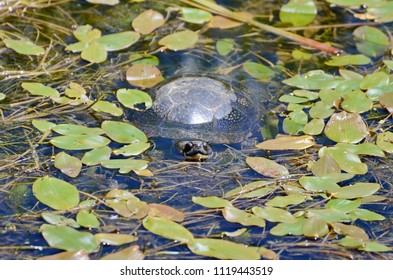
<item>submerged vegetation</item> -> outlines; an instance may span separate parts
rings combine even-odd
[[[393,48],[392,37],[393,1],[382,0],[315,1],[311,0],[269,1],[221,1],[222,5],[206,0],[156,1],[79,1],[57,0],[18,1],[8,0],[0,8],[0,128],[0,178],[2,185],[0,195],[0,259],[158,259],[162,258],[275,259],[391,259],[393,242],[392,228],[393,104]],[[226,76],[238,81],[258,98],[264,111],[259,130],[241,145],[220,146],[214,157],[205,162],[186,162],[173,157],[168,139],[150,138],[129,119],[130,112],[148,110],[154,104],[148,90],[171,76],[205,72]]]

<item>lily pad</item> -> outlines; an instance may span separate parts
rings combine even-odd
[[[183,16],[179,19],[181,19],[186,22],[198,24],[202,24],[207,22],[211,20],[213,16],[212,15],[212,14],[206,11],[200,9],[184,7],[181,10]]]
[[[300,150],[308,148],[313,146],[316,144],[313,137],[308,135],[298,136],[290,136],[282,135],[280,136],[279,136],[275,139],[267,140],[256,145],[257,148],[267,150]]]
[[[108,145],[111,141],[105,137],[97,135],[67,135],[65,136],[59,136],[52,139],[50,141],[51,144],[59,148],[67,150],[84,150],[98,148]]]
[[[193,196],[192,199],[193,203],[195,203],[203,206],[209,208],[217,208],[230,207],[233,205],[228,200],[214,196],[202,197],[197,197]]]
[[[121,148],[114,150],[113,149],[113,154],[118,155],[130,156],[139,155],[150,147],[150,143],[139,142],[135,142],[137,143],[134,143],[124,146]]]
[[[252,212],[256,215],[271,222],[275,222],[292,223],[296,222],[296,220],[294,216],[289,212],[283,209],[272,207],[265,207],[263,208],[261,207],[256,206],[252,208]]]
[[[359,114],[355,113],[348,113],[344,111],[340,113],[334,113],[328,122],[325,127],[325,133],[328,138],[336,142],[357,143],[364,139],[368,134],[368,130],[366,125],[362,118]]]
[[[244,64],[243,62],[243,67],[244,71],[254,78],[255,78],[260,81],[267,81],[271,78],[275,76],[275,72],[268,67],[262,64],[253,62],[245,62]]]
[[[272,207],[276,207],[283,208],[289,205],[297,205],[303,202],[307,199],[307,196],[304,195],[299,193],[293,193],[295,194],[291,194],[284,196],[276,196],[271,200],[270,200],[264,204],[267,206]]]
[[[76,218],[77,223],[82,226],[88,228],[95,228],[99,227],[100,224],[98,219],[97,218],[93,213],[89,212],[86,210],[80,210],[77,215]]]
[[[226,221],[238,223],[245,226],[252,226],[265,227],[265,223],[264,219],[255,215],[251,213],[246,212],[231,206],[230,207],[226,207],[222,209],[222,213]]]
[[[331,225],[336,233],[348,236],[350,236],[359,240],[367,241],[369,238],[367,234],[362,228],[352,225],[348,225],[340,223],[331,223]]]
[[[337,198],[349,199],[365,197],[373,194],[379,190],[380,189],[380,185],[376,183],[356,183],[352,185],[340,188],[339,190],[331,192],[332,196],[336,197]]]
[[[381,221],[386,219],[384,216],[372,211],[365,209],[357,209],[351,212],[350,211],[350,215],[358,219],[365,221]]]
[[[152,106],[152,99],[149,94],[143,91],[138,90],[134,89],[119,89],[116,94],[117,98],[122,105],[128,108],[130,108],[136,110],[142,110],[138,107],[142,104],[144,106],[143,110],[148,109]]]
[[[109,160],[112,150],[107,146],[103,146],[105,147],[96,148],[92,150],[85,153],[81,160],[82,163],[89,166],[94,165],[100,164],[102,161]]]
[[[120,250],[116,252],[107,254],[99,260],[143,260],[145,256],[144,255],[137,245],[134,245],[121,250]]]
[[[136,87],[146,88],[150,88],[156,85],[163,80],[163,78],[159,69],[153,65],[145,63],[141,63],[130,66],[127,70],[126,73],[126,78],[128,83]]]
[[[180,31],[166,36],[159,40],[158,44],[163,46],[171,50],[178,51],[183,50],[194,47],[194,46],[197,42],[199,38],[198,34],[196,32],[189,30],[183,30],[185,31]]]
[[[304,236],[317,239],[326,235],[329,233],[329,228],[325,220],[317,216],[315,216],[308,218],[304,223],[302,229]]]
[[[100,101],[95,102],[91,107],[91,109],[97,112],[102,112],[110,114],[114,116],[120,116],[123,114],[123,110],[116,105],[116,104],[106,101],[98,100]]]
[[[184,243],[190,243],[194,238],[192,233],[182,226],[168,219],[156,217],[147,216],[147,217],[143,219],[143,226],[149,231],[160,236],[174,240]]]
[[[60,93],[55,89],[48,86],[43,85],[42,83],[32,82],[25,82],[21,84],[22,88],[28,91],[29,91],[30,94],[35,95],[43,96],[48,97],[59,97],[60,95]]]
[[[147,138],[145,134],[140,130],[131,124],[129,123],[114,121],[104,121],[101,126],[107,135],[114,141],[121,143],[128,144],[138,142],[147,142]]]
[[[177,222],[183,222],[185,218],[185,214],[182,212],[170,206],[162,204],[150,203],[152,204],[148,204],[148,215],[151,216],[159,217],[168,219]]]
[[[144,35],[149,34],[161,26],[165,23],[165,20],[162,14],[152,9],[150,9],[143,12],[136,17],[132,22],[132,26],[134,30]]]
[[[298,236],[303,235],[303,225],[306,220],[306,218],[305,217],[301,217],[296,219],[296,222],[292,223],[280,223],[275,226],[270,230],[270,234],[278,236],[291,235],[293,235]]]
[[[54,209],[59,210],[65,210],[77,206],[79,203],[79,194],[77,188],[69,183],[59,179],[46,176],[45,177],[39,178],[33,183],[33,188],[32,188],[34,196],[42,203]]]
[[[303,188],[309,191],[316,192],[323,192],[327,191],[332,192],[340,189],[340,186],[333,181],[328,177],[318,177],[308,176],[304,176],[299,179],[299,183],[301,184]]]
[[[353,31],[353,36],[357,41],[356,46],[359,51],[365,55],[375,57],[384,53],[388,48],[390,43],[387,35],[377,28],[372,26],[361,26],[357,28]]]
[[[148,161],[144,160],[128,159],[111,159],[107,160],[101,161],[102,166],[111,169],[119,169],[119,173],[124,174],[128,173],[133,170],[139,170],[146,169],[148,165]]]
[[[236,21],[222,16],[216,15],[215,17],[214,15],[208,24],[208,25],[210,28],[229,29],[238,27],[244,24],[243,22]]]
[[[275,162],[271,160],[267,159],[263,157],[246,157],[246,162],[253,170],[266,177],[279,178],[285,177],[289,175],[289,171],[282,165],[278,164]]]
[[[79,175],[80,172],[82,167],[82,163],[78,158],[71,156],[68,154],[64,152],[59,152],[61,153],[56,154],[54,162],[55,167],[59,169],[63,174],[65,174],[70,177],[75,178]]]
[[[362,65],[371,63],[371,59],[368,57],[364,55],[360,54],[356,55],[349,55],[339,56],[333,57],[324,64],[326,64],[330,66],[337,66],[356,65]]]
[[[19,40],[9,39],[4,39],[3,41],[7,48],[9,48],[15,51],[20,54],[29,55],[40,55],[45,53],[45,50],[41,47],[28,40],[23,39]]]
[[[349,112],[357,113],[361,113],[369,111],[372,107],[373,103],[366,95],[363,91],[352,91],[352,92],[344,96],[343,102],[341,103],[341,107],[345,110]]]
[[[140,37],[139,33],[138,33],[131,31],[124,31],[126,32],[122,32],[113,34],[105,35],[101,37],[96,39],[95,42],[101,46],[103,46],[106,51],[116,51],[124,49],[129,47],[138,41]]]
[[[67,124],[61,124],[53,127],[52,130],[60,134],[65,135],[100,135],[104,133],[104,132],[101,128],[95,127],[89,127],[81,125]]]
[[[237,196],[243,198],[256,198],[265,196],[273,192],[277,187],[276,183],[270,181],[266,181],[260,180],[258,181],[252,182],[240,187],[238,187],[232,190],[227,192],[224,197],[235,197]]]
[[[361,204],[361,200],[359,199],[354,200],[340,199],[332,199],[326,204],[326,208],[329,209],[334,209],[347,213],[357,209]]]
[[[235,49],[234,42],[232,39],[221,39],[216,42],[216,47],[217,51],[220,55],[225,56],[227,55]]]
[[[317,9],[314,1],[310,0],[290,0],[289,2],[281,7],[279,15],[282,22],[294,24],[292,25],[296,26],[303,26],[311,23],[314,19],[317,13]]]
[[[56,124],[48,121],[40,120],[37,119],[32,121],[32,125],[40,131],[44,133],[47,131],[51,130],[52,128],[56,126]]]
[[[391,91],[390,91],[382,93],[379,99],[380,104],[385,108],[391,113],[393,113],[393,90]]]
[[[98,240],[97,241],[105,245],[113,245],[117,246],[133,242],[139,239],[135,236],[127,234],[109,233],[98,233],[94,235],[96,236],[94,237]]]
[[[45,211],[41,213],[41,217],[48,223],[58,226],[67,226],[75,228],[79,228],[80,227],[79,225],[74,219],[65,217],[65,216],[49,211]]]
[[[76,250],[78,251],[63,252],[55,254],[42,257],[38,258],[38,260],[90,260],[88,253],[82,250]]]
[[[388,153],[393,153],[393,132],[388,131],[383,133],[382,133],[377,136],[377,140],[376,143],[379,148]]]

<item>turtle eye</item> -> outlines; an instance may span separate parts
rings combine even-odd
[[[188,151],[192,150],[193,146],[194,146],[192,142],[187,142],[184,146],[184,150],[185,152]]]

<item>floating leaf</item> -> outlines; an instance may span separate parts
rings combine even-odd
[[[364,245],[365,242],[363,240],[355,238],[351,236],[345,236],[344,238],[340,240],[339,245],[342,246],[349,248],[358,248]]]
[[[78,191],[76,187],[66,182],[56,178],[46,177],[38,178],[33,184],[33,188],[32,188],[34,196],[42,203],[54,209],[59,210],[65,210],[77,206],[79,203],[79,195]]]
[[[262,64],[253,62],[245,62],[244,64],[243,62],[243,67],[244,71],[254,78],[255,78],[260,81],[267,81],[271,78],[275,76],[275,72],[268,67]]]
[[[218,16],[213,16],[208,25],[210,28],[229,29],[234,28],[240,26],[244,24],[243,22],[236,21],[222,16],[216,15]]]
[[[310,0],[290,0],[289,2],[281,7],[279,15],[282,22],[294,24],[292,25],[296,26],[303,26],[311,23],[314,19],[317,13],[317,9],[314,1]]]
[[[20,54],[29,55],[40,55],[45,53],[45,50],[41,47],[28,40],[20,39],[22,40],[4,39],[3,42],[5,43],[6,47],[11,49],[15,51]]]
[[[202,24],[211,20],[213,16],[212,15],[212,14],[206,11],[200,9],[184,7],[181,10],[183,16],[181,18],[182,20],[190,23],[201,24]]]
[[[197,42],[199,38],[198,34],[196,32],[189,30],[183,30],[185,31],[180,31],[166,36],[159,40],[158,44],[163,46],[171,50],[177,51],[184,50],[190,48],[192,48]]]
[[[178,241],[184,243],[189,243],[194,239],[192,233],[182,226],[168,219],[156,217],[147,216],[147,217],[143,219],[143,226],[149,231],[160,236]]]
[[[71,156],[64,152],[59,152],[61,153],[56,154],[54,162],[55,167],[60,170],[63,174],[65,174],[70,177],[75,178],[79,175],[80,172],[82,167],[82,163],[78,158]]]
[[[339,165],[341,169],[349,173],[356,174],[364,174],[366,173],[368,169],[366,164],[362,163],[359,157],[356,153],[351,152],[347,150],[336,147],[332,147],[327,149],[326,148],[326,153]]]
[[[185,214],[182,212],[174,208],[167,205],[151,203],[152,204],[148,204],[148,208],[149,208],[148,212],[149,216],[154,216],[168,219],[177,222],[183,222],[185,218]]]
[[[102,136],[96,135],[69,135],[65,136],[59,136],[52,139],[50,141],[51,144],[59,148],[67,150],[82,150],[98,148],[108,145],[110,142],[110,140]]]
[[[119,169],[119,173],[124,174],[128,173],[133,170],[141,170],[147,168],[148,164],[148,161],[144,160],[126,159],[109,159],[111,160],[107,160],[101,161],[102,166],[111,169]]]
[[[288,85],[297,87],[299,88],[311,90],[327,88],[335,88],[342,80],[342,78],[327,74],[320,70],[314,70],[302,75],[295,75],[294,77],[284,80],[283,82]]]
[[[96,148],[92,150],[85,153],[81,160],[82,163],[89,166],[94,165],[100,164],[102,161],[109,160],[112,150],[107,146],[103,146],[105,147]]]
[[[0,101],[4,100],[6,97],[6,95],[4,93],[0,92]]]
[[[264,176],[268,177],[277,178],[281,178],[289,175],[289,173],[287,169],[283,166],[271,160],[267,159],[263,157],[247,157],[246,159],[246,163],[255,171]]]
[[[332,192],[340,189],[340,186],[338,185],[328,177],[320,177],[304,176],[299,179],[299,182],[302,186],[305,189],[312,192],[323,192],[327,191]]]
[[[152,105],[152,100],[149,94],[143,91],[138,90],[134,89],[119,89],[116,94],[117,98],[122,105],[128,108],[130,108],[136,110],[142,110],[138,108],[141,104],[145,105],[143,109],[147,109],[151,107]]]
[[[285,210],[279,208],[269,207],[267,207],[263,208],[256,206],[252,208],[252,212],[256,215],[267,220],[271,222],[275,222],[292,223],[296,222],[296,220],[291,213]]]
[[[385,155],[381,149],[376,145],[372,143],[364,142],[366,143],[358,144],[338,143],[334,148],[340,149],[344,152],[348,152],[353,153],[359,155],[368,155],[373,156],[384,157]]]
[[[344,212],[338,210],[332,209],[311,209],[307,211],[307,217],[313,217],[317,216],[322,219],[326,222],[349,222],[352,220],[350,215]]]
[[[124,31],[126,32],[122,32],[113,34],[105,35],[101,37],[96,39],[95,42],[101,46],[103,46],[106,51],[116,51],[124,49],[129,47],[138,41],[140,37],[139,33],[138,33],[131,31]]]
[[[343,187],[336,191],[331,191],[332,196],[336,197],[337,198],[350,199],[363,197],[371,195],[378,191],[380,187],[380,185],[376,183],[355,183],[354,185]]]
[[[144,88],[150,88],[156,85],[163,80],[163,78],[159,69],[153,65],[144,63],[139,63],[141,64],[137,64],[133,65],[127,69],[126,76],[128,83],[134,86]]]
[[[139,155],[150,147],[150,143],[136,142],[138,143],[133,143],[122,147],[113,151],[113,154],[118,155],[130,156]]]
[[[69,227],[65,226],[56,226],[44,224],[40,228],[40,232],[42,233],[44,238],[52,248],[62,249],[63,250],[70,251],[83,250],[86,252],[93,252],[98,250],[99,244],[95,238],[91,233],[87,232],[81,232]]]
[[[326,65],[333,66],[338,66],[357,65],[362,65],[371,63],[371,59],[368,57],[364,55],[360,54],[356,55],[346,55],[333,57],[329,60],[325,62]]]
[[[50,97],[58,97],[61,95],[60,94],[57,90],[52,88],[48,86],[46,86],[40,83],[32,82],[25,82],[21,84],[22,88],[28,91],[29,91],[30,94],[35,95]]]
[[[372,107],[373,104],[371,100],[367,97],[365,93],[359,90],[360,91],[353,91],[344,96],[343,102],[341,103],[341,107],[345,110],[349,112],[357,113],[361,113],[369,111]]]
[[[78,223],[73,219],[71,218],[67,218],[59,214],[54,213],[49,211],[45,211],[41,213],[41,217],[48,223],[59,226],[69,226],[74,228],[78,228],[80,227]]]
[[[340,113],[334,113],[326,125],[325,129],[325,133],[328,138],[336,142],[354,143],[358,143],[368,135],[367,127],[365,123],[360,115],[355,113],[348,113],[344,111]]]
[[[305,217],[301,217],[296,219],[296,222],[292,223],[280,223],[275,226],[270,230],[270,234],[278,236],[291,235],[300,236],[298,235],[303,235],[303,225],[306,220],[306,218]]]
[[[119,0],[87,0],[87,2],[95,4],[113,5],[115,5],[119,4]]]
[[[295,194],[291,194],[284,196],[277,196],[265,203],[266,206],[273,207],[278,207],[283,208],[289,205],[297,205],[303,202],[307,199],[307,196],[297,193],[293,193]]]
[[[217,208],[230,207],[233,205],[228,200],[215,196],[201,197],[197,197],[193,196],[192,199],[193,203],[195,203],[203,206],[209,208]]]
[[[117,246],[133,242],[139,239],[135,236],[127,234],[109,233],[97,233],[99,234],[95,234],[95,239],[96,237],[97,241],[105,245],[113,245]]]
[[[95,228],[99,227],[100,224],[97,218],[93,213],[89,212],[86,210],[80,210],[77,215],[76,218],[77,223],[82,226],[88,228]]]
[[[381,71],[377,71],[372,73],[365,76],[361,81],[359,85],[360,89],[367,90],[384,86],[388,86],[390,82],[390,79],[388,74],[384,72]]]
[[[95,41],[92,41],[87,47],[82,50],[81,54],[81,58],[92,63],[100,63],[106,61],[107,57],[107,52],[104,46],[100,44]]]
[[[377,140],[376,142],[377,146],[383,150],[384,151],[389,153],[393,153],[393,132],[388,131],[383,133],[382,133],[377,136]]]
[[[292,54],[292,57],[296,60],[309,60],[314,56],[310,53],[308,53],[298,50],[293,50],[291,54]]]
[[[368,236],[366,232],[362,229],[356,226],[352,225],[348,225],[340,223],[331,223],[331,227],[332,226],[334,231],[339,234],[353,237],[354,238],[365,241],[368,240]]]
[[[162,14],[152,9],[150,9],[143,12],[136,17],[132,22],[132,26],[134,30],[144,35],[149,34],[161,26],[165,23],[165,20]]]
[[[222,213],[225,219],[226,220],[230,222],[240,223],[241,225],[248,226],[252,226],[265,227],[265,220],[251,213],[248,213],[232,206],[230,206],[223,209],[222,208]]]
[[[101,126],[107,135],[114,141],[127,144],[137,142],[147,142],[147,138],[145,134],[140,130],[134,126],[128,123],[123,122],[111,121],[104,121]]]
[[[367,18],[369,18],[373,19],[377,22],[390,22],[392,21],[393,7],[393,3],[389,1],[382,1],[375,5],[371,5],[367,8],[367,12],[366,14]]]
[[[143,252],[139,250],[139,246],[135,245],[126,248],[118,251],[114,253],[107,254],[100,259],[101,260],[143,260],[144,256]]]
[[[65,135],[100,135],[104,133],[104,132],[101,128],[95,127],[89,127],[81,125],[67,124],[60,124],[52,128],[52,130],[60,134]]]
[[[95,102],[91,107],[91,109],[97,112],[102,112],[110,114],[114,116],[120,116],[123,114],[123,110],[116,105],[116,104],[106,101],[98,100],[100,101]]]
[[[246,260],[260,260],[260,255],[256,251],[251,248],[245,246],[245,245],[232,242],[225,240],[202,238],[194,239],[189,243],[187,244],[189,248],[194,254],[221,259]]]
[[[391,91],[382,93],[379,99],[380,104],[385,108],[391,113],[393,113],[393,90]]]
[[[267,150],[299,150],[306,149],[306,148],[314,146],[316,144],[313,137],[308,135],[298,136],[288,136],[284,135],[286,136],[279,136],[275,139],[267,140],[263,142],[256,145],[257,148]]]
[[[36,119],[32,121],[33,126],[43,133],[50,130],[57,125],[51,122],[40,120],[38,120]]]
[[[83,250],[79,250],[77,251],[63,252],[55,254],[42,257],[38,258],[38,260],[90,260],[88,253]]]
[[[65,89],[65,93],[68,97],[73,98],[81,98],[82,96],[86,94],[86,90],[81,86],[78,84],[74,82],[70,82],[69,86],[70,87]]]
[[[225,56],[229,54],[229,53],[235,49],[234,42],[232,39],[221,39],[216,42],[216,47],[217,51],[220,55]]]
[[[385,245],[375,242],[366,242],[362,248],[359,249],[362,250],[370,252],[387,252],[392,250],[391,248]]]
[[[238,196],[242,198],[253,198],[262,197],[267,195],[273,192],[276,188],[276,183],[268,181],[265,181],[259,180],[234,189],[226,193],[224,197],[229,197]]]
[[[357,28],[353,31],[353,36],[357,41],[356,46],[359,51],[365,55],[375,57],[384,53],[388,48],[390,43],[388,37],[382,31],[375,27],[371,26],[361,26]]]
[[[361,203],[360,199],[353,200],[339,199],[331,199],[326,205],[325,207],[328,209],[334,209],[347,213],[352,211],[358,208],[361,204]]]
[[[302,229],[304,236],[317,239],[326,235],[329,233],[329,229],[327,224],[326,221],[321,218],[317,216],[315,216],[308,218],[304,223]]]
[[[325,124],[323,119],[314,118],[304,126],[303,130],[305,134],[312,135],[317,135],[321,134],[324,128]]]
[[[385,217],[379,214],[369,210],[365,209],[356,209],[350,213],[350,215],[358,219],[366,221],[378,221],[385,220]]]

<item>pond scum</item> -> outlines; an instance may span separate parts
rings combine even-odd
[[[241,8],[238,1],[228,1],[231,6],[220,6],[208,0],[161,1],[79,1],[57,0],[18,1],[8,0],[0,3],[0,113],[0,181],[0,259],[194,259],[207,258],[232,259],[392,259],[392,167],[393,139],[392,124],[393,100],[392,1],[283,1],[253,1]],[[174,67],[163,62],[185,55],[205,64],[214,61],[210,71],[236,79],[250,81],[258,87],[267,89],[260,98],[269,110],[263,117],[262,132],[264,140],[259,143],[245,143],[242,148],[228,146],[206,162],[196,163],[167,158],[154,139],[150,139],[127,118],[127,111],[148,109],[153,105],[148,90],[167,78]]]

